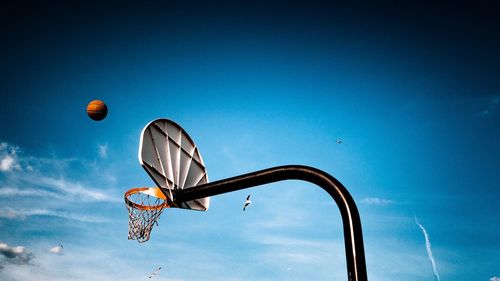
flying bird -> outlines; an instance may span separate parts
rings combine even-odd
[[[336,141],[337,144],[341,144],[343,141],[339,139],[337,140]]]
[[[58,245],[53,247],[49,249],[49,252],[55,254],[62,254],[62,252],[64,248],[62,245],[63,244],[58,244]]]
[[[150,274],[148,278],[152,278],[154,276],[158,275],[158,274],[161,269],[161,267],[158,267],[155,271]]]
[[[249,206],[251,203],[250,199],[250,195],[248,195],[245,202],[243,207],[243,211],[245,211],[247,206]]]

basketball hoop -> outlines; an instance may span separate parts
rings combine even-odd
[[[137,240],[140,244],[149,240],[152,228],[159,218],[164,208],[171,207],[167,199],[163,193],[159,188],[152,188],[142,187],[140,188],[133,188],[125,193],[125,201],[129,216],[129,225],[128,240]]]
[[[189,136],[178,124],[166,119],[157,119],[147,124],[141,132],[138,157],[139,162],[157,186],[153,188],[143,187],[131,189],[125,193],[125,201],[129,216],[129,226],[128,239],[143,243],[149,240],[153,226],[159,218],[164,208],[172,207],[192,210],[205,211],[209,208],[209,197],[199,198],[193,200],[173,202],[173,191],[192,188],[196,186],[208,183],[208,176],[200,153],[197,147]]]

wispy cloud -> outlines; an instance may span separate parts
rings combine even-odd
[[[0,261],[0,265],[7,263],[10,264],[22,265],[31,264],[31,262],[34,257],[34,255],[26,251],[26,250],[23,246],[19,246],[11,247],[5,243],[0,242],[0,255],[4,257],[4,259]],[[0,270],[2,267],[0,266]]]
[[[289,247],[296,246],[303,248],[306,247],[312,247],[326,249],[333,249],[338,245],[332,241],[314,240],[293,238],[284,236],[274,235],[263,235],[253,240],[251,240],[259,244],[268,245]]]
[[[499,108],[500,102],[500,96],[494,96],[488,100],[484,106],[484,108],[479,114],[480,116],[484,116],[484,117],[488,116],[492,114]]]
[[[11,182],[8,186],[0,187],[0,197],[14,197],[18,196],[31,197],[45,197],[56,198],[60,200],[67,201],[92,202],[122,202],[121,198],[106,193],[85,185],[79,182],[70,181],[62,177],[58,178],[47,176],[43,176],[37,173],[30,175],[18,175],[10,178]]]
[[[434,276],[437,281],[441,281],[440,280],[437,270],[435,260],[433,256],[430,240],[427,232],[425,228],[418,222],[417,218],[415,218],[415,223],[419,226],[422,231],[424,235],[426,244],[426,248],[429,260],[431,263]]]
[[[28,188],[21,189],[16,187],[1,187],[0,190],[0,197],[14,197],[18,196],[37,197],[49,197],[58,198],[62,197],[62,196],[54,192],[49,191],[40,189]]]
[[[0,142],[0,171],[6,172],[9,171],[25,171],[32,172],[39,169],[49,168],[54,171],[60,172],[67,168],[68,164],[78,161],[76,158],[65,158],[61,159],[54,157],[49,158],[41,157],[36,157],[24,154],[23,150],[18,146],[5,142]]]
[[[101,158],[107,158],[108,152],[108,144],[103,144],[101,145],[102,144],[98,145],[98,153]]]
[[[121,198],[110,196],[105,193],[89,187],[77,182],[70,181],[63,178],[43,177],[43,176],[36,179],[31,178],[33,184],[37,184],[47,188],[54,189],[79,200],[88,201],[95,201],[118,202],[122,202]]]
[[[5,157],[11,156],[15,164],[5,164],[2,169],[3,173],[0,178],[0,219],[17,220],[23,220],[29,217],[38,216],[51,217],[86,223],[101,223],[110,222],[108,218],[86,214],[82,214],[78,204],[86,204],[90,202],[103,203],[122,203],[122,197],[115,194],[108,188],[104,191],[95,186],[90,186],[87,182],[75,179],[75,175],[85,174],[89,178],[94,179],[95,168],[91,162],[79,161],[73,158],[66,158],[60,159],[54,156],[50,158],[37,157],[25,154],[19,147],[5,142],[0,142],[0,158],[9,159]],[[91,185],[102,184],[102,181],[93,181]]]
[[[107,244],[101,244],[97,241],[83,245],[64,245],[63,256],[46,251],[48,245],[41,245],[41,249],[35,252],[37,266],[29,269],[18,267],[6,267],[0,275],[0,280],[11,280],[36,281],[40,280],[63,281],[71,280],[76,281],[93,280],[106,281],[121,280],[125,281],[142,280],[162,280],[183,281],[194,280],[215,281],[223,279],[229,281],[241,281],[250,279],[241,277],[240,270],[245,270],[247,265],[235,265],[239,267],[228,271],[226,266],[232,262],[232,256],[216,254],[212,251],[193,246],[187,243],[171,243],[161,244],[168,250],[175,249],[184,253],[175,257],[167,255],[162,251],[155,251],[147,253],[142,250],[134,250],[125,238],[125,242],[128,246],[121,249],[115,243]],[[146,278],[158,266],[162,266],[163,273],[151,279]],[[131,259],[126,258],[132,251],[139,256]],[[111,261],[106,263],[102,261]]]
[[[332,240],[332,241],[317,239],[291,237],[287,235],[264,235],[251,241],[263,246],[256,254],[255,259],[268,265],[280,276],[279,280],[303,280],[308,279],[323,280],[332,278],[335,280],[341,280],[345,278],[345,260],[343,246],[341,240]],[[311,277],[311,268],[315,274]],[[332,264],[337,265],[332,268]],[[308,268],[308,270],[303,269]]]
[[[102,217],[77,214],[61,211],[55,211],[47,209],[15,209],[6,207],[1,209],[0,210],[0,218],[13,219],[24,219],[30,216],[48,216],[64,218],[65,219],[91,223],[102,223],[109,222],[109,219]]]
[[[297,228],[303,227],[304,223],[308,215],[302,212],[295,210],[289,210],[287,211],[276,207],[275,213],[274,213],[264,220],[258,221],[253,223],[253,227],[257,228],[272,229]]]
[[[500,281],[500,278],[498,277],[494,277],[490,278],[490,281]]]
[[[377,205],[382,206],[392,204],[394,204],[394,201],[388,199],[373,197],[368,197],[360,200],[361,203],[369,205]]]
[[[72,165],[80,171],[83,169],[93,170],[93,166],[83,161],[79,161],[74,158],[59,159],[55,157],[51,158],[36,157],[25,155],[19,147],[5,142],[0,142],[0,171],[5,172],[9,172],[0,184],[0,197],[13,197],[17,196],[32,197],[48,197],[66,201],[101,202],[122,202],[121,197],[117,197],[77,180],[72,179],[68,176],[72,170]],[[107,155],[107,145],[98,146],[102,157]]]

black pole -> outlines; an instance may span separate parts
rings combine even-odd
[[[318,169],[306,166],[294,165],[276,167],[250,173],[201,185],[187,189],[177,190],[173,193],[174,198],[174,202],[183,202],[216,195],[274,182],[291,179],[308,181],[321,187],[330,194],[337,204],[340,211],[343,223],[348,279],[350,281],[367,281],[367,275],[361,225],[360,217],[357,208],[353,199],[345,187],[337,180],[332,176]]]

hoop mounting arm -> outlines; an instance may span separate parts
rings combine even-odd
[[[242,175],[205,184],[181,190],[175,190],[174,195],[174,202],[178,203],[187,201],[221,194],[275,182],[286,180],[301,180],[316,184],[328,192],[337,204],[340,211],[343,223],[347,270],[349,281],[367,281],[367,274],[361,224],[359,213],[357,208],[353,199],[347,190],[337,179],[325,172],[318,169],[306,166],[293,165],[275,167]]]

